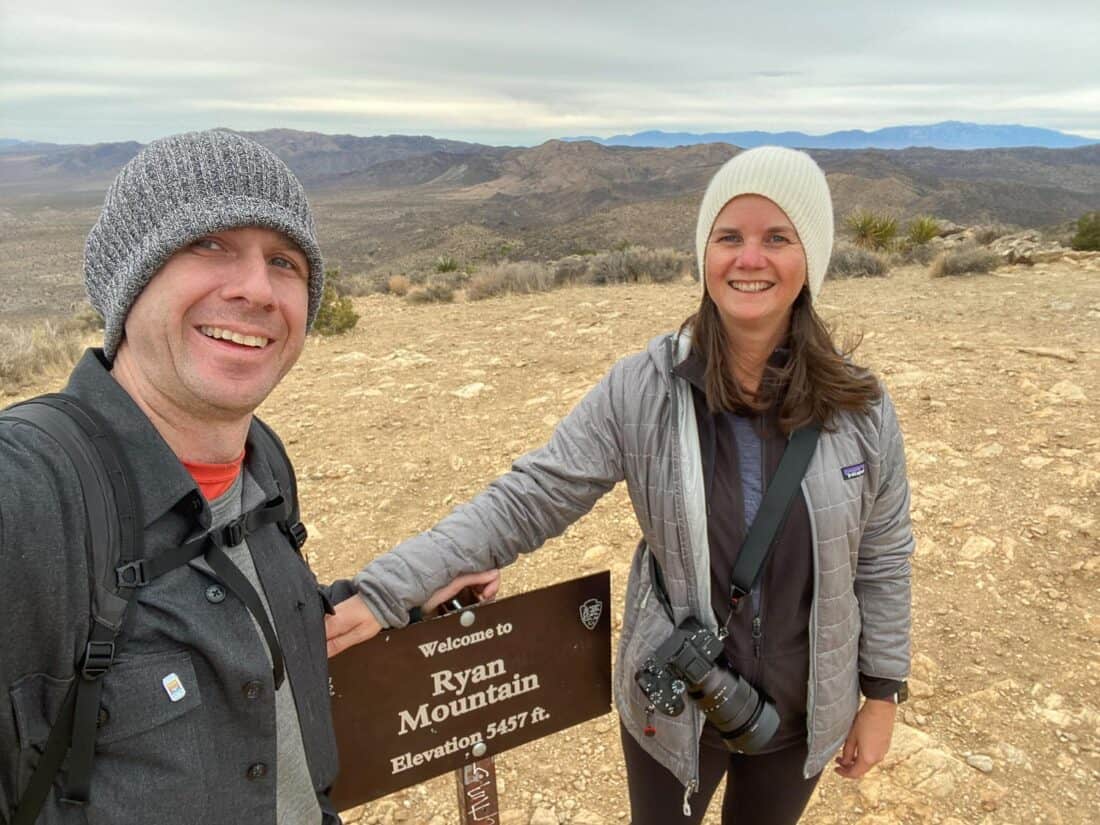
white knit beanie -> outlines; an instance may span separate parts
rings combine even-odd
[[[807,258],[807,280],[812,298],[816,298],[822,286],[832,250],[834,231],[832,203],[825,175],[817,164],[805,152],[774,146],[763,146],[742,152],[724,164],[712,178],[701,203],[696,230],[697,259],[702,289],[706,291],[705,256],[707,243],[717,216],[730,200],[743,194],[754,194],[766,197],[782,209],[795,228]]]

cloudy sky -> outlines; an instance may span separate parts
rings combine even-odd
[[[70,143],[148,139],[189,129],[223,126],[245,130],[282,127],[351,134],[422,134],[499,144],[535,144],[553,136],[614,134],[655,128],[671,131],[798,130],[810,133],[953,120],[1044,126],[1100,139],[1100,18],[1094,0],[990,0],[902,3],[791,0],[785,3],[596,0],[540,2],[315,0],[311,3],[249,0],[36,1],[0,0],[0,137]]]

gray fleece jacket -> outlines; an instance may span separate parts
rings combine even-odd
[[[697,786],[700,737],[705,719],[692,703],[680,717],[656,716],[656,736],[642,737],[647,702],[632,675],[669,635],[674,626],[652,591],[649,554],[661,565],[677,624],[690,615],[717,629],[711,601],[704,479],[690,385],[672,371],[690,350],[687,337],[668,333],[652,340],[645,351],[621,360],[558,426],[547,445],[526,454],[476,498],[458,507],[432,529],[410,539],[368,565],[355,579],[364,600],[385,626],[403,626],[410,609],[459,574],[510,564],[521,553],[534,550],[588,512],[598,499],[624,478],[642,534],[630,572],[615,678],[617,708],[627,730],[686,786],[685,803]],[[903,442],[892,404],[886,392],[868,414],[840,414],[832,431],[823,432],[802,485],[812,527],[815,579],[810,632],[806,777],[819,773],[845,740],[860,702],[859,675],[902,680],[909,674],[910,558],[913,548]]]

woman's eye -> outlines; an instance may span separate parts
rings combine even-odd
[[[213,250],[221,250],[222,246],[215,240],[211,238],[200,238],[193,243],[194,246],[204,249]]]
[[[739,243],[741,240],[741,235],[734,233],[729,233],[719,237],[718,240],[721,243]]]
[[[769,238],[769,242],[773,244],[784,244],[789,243],[789,239],[785,235],[778,233],[773,233]]]

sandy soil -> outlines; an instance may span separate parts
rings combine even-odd
[[[988,276],[932,280],[922,268],[900,269],[887,280],[830,282],[822,294],[823,311],[842,331],[866,333],[857,357],[883,376],[895,399],[906,437],[915,524],[913,698],[900,715],[891,755],[883,766],[858,783],[826,775],[803,821],[810,823],[1093,823],[1100,810],[1100,349],[1100,261],[1002,269]],[[282,435],[298,467],[311,561],[322,579],[350,575],[366,561],[437,519],[509,467],[511,459],[545,441],[556,423],[617,358],[640,349],[651,336],[678,325],[697,302],[697,284],[568,289],[554,293],[450,305],[412,306],[388,295],[357,299],[362,318],[353,334],[310,342],[303,360],[260,411]],[[611,715],[501,755],[497,760],[505,823],[618,823],[629,819],[616,720]],[[505,593],[517,593],[608,566],[618,604],[638,530],[621,486],[567,533],[505,571]],[[348,822],[457,824],[453,779],[448,775],[348,813]]]

